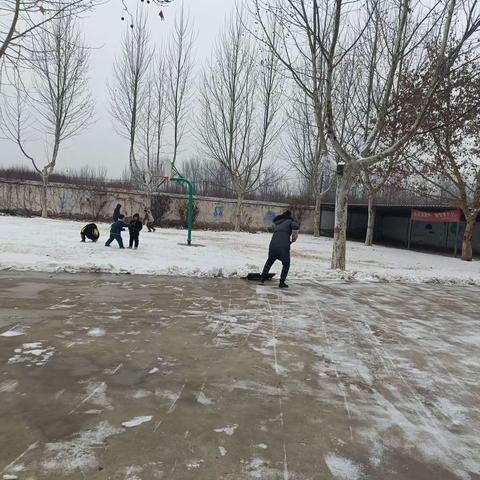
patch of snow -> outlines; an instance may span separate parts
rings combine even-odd
[[[232,436],[235,432],[235,431],[238,427],[237,423],[232,425],[228,425],[224,427],[220,428],[214,429],[215,432],[220,433],[224,433],[228,435],[228,436]]]
[[[35,349],[33,350],[25,351],[26,354],[30,354],[35,356],[39,356],[43,354],[48,350],[44,349]]]
[[[461,425],[467,420],[468,416],[468,409],[462,405],[451,402],[448,398],[438,398],[436,401],[436,405],[445,416],[451,419],[452,423],[456,425]]]
[[[135,399],[140,399],[145,398],[152,395],[152,392],[142,389],[137,390],[132,396]]]
[[[40,348],[42,346],[42,342],[33,342],[29,343],[25,343],[22,345],[22,349],[25,350]]]
[[[336,455],[332,453],[330,453],[325,456],[325,460],[328,467],[331,473],[336,479],[347,480],[359,480],[362,475],[362,468],[358,465],[349,459],[344,458]]]
[[[83,471],[96,468],[98,464],[96,457],[96,449],[103,447],[107,438],[117,434],[122,433],[122,429],[116,428],[110,425],[106,420],[99,423],[96,427],[90,430],[82,431],[71,440],[48,443],[45,446],[42,465],[43,469],[48,473],[57,472],[61,475],[73,474],[78,471]]]
[[[256,447],[262,449],[266,449],[269,447],[266,444],[262,443],[258,444],[257,443]]]
[[[111,405],[111,401],[107,398],[107,384],[104,382],[89,382],[87,389],[87,397],[92,404],[98,406],[103,407],[109,410],[113,408]]]
[[[139,475],[143,472],[143,468],[141,466],[133,465],[134,466],[130,466],[125,469],[125,475],[124,480],[142,480],[142,477]]]
[[[87,333],[88,336],[97,337],[105,336],[106,332],[103,328],[97,327],[93,328],[91,328]]]
[[[220,454],[222,457],[226,455],[227,451],[223,446],[219,446],[218,449],[219,447]]]
[[[285,472],[280,472],[279,470],[271,468],[271,467],[267,461],[260,458],[253,458],[248,465],[249,474],[250,478],[264,480],[269,479],[273,479],[288,478],[288,475],[285,475]]]
[[[14,393],[18,385],[18,381],[14,380],[9,380],[11,381],[7,381],[0,383],[0,393]]]
[[[188,470],[199,469],[204,462],[203,458],[199,460],[195,461],[186,464]]]
[[[22,330],[18,329],[10,329],[0,334],[0,336],[7,337],[11,337],[20,336],[25,334]]]
[[[178,398],[178,393],[171,391],[159,389],[155,389],[155,396],[167,400],[171,402],[176,401]]]
[[[288,375],[288,369],[281,365],[277,363],[273,363],[272,366],[274,370],[277,375],[285,376]]]
[[[54,347],[43,347],[42,342],[32,342],[30,343],[24,343],[21,348],[17,348],[14,350],[15,356],[8,358],[8,364],[15,364],[24,363],[28,366],[32,366],[34,364],[37,366],[44,366],[54,354]]]
[[[132,428],[148,422],[152,420],[153,416],[137,416],[130,420],[122,423],[122,426],[126,428]]]
[[[214,402],[205,396],[205,395],[202,390],[197,397],[197,402],[205,406],[212,405]]]
[[[158,372],[159,370],[159,368],[155,367],[151,369],[148,373],[150,374],[154,374]]]

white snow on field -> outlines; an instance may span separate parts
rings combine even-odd
[[[93,272],[196,276],[200,277],[243,276],[250,272],[259,272],[265,262],[270,238],[269,233],[246,233],[203,231],[193,231],[193,244],[202,246],[186,247],[186,230],[168,229],[158,229],[153,233],[141,230],[139,250],[119,250],[115,241],[109,249],[103,245],[109,234],[109,224],[99,224],[101,236],[97,243],[80,243],[80,231],[85,222],[4,216],[0,216],[0,270],[32,270],[50,272]],[[361,243],[349,242],[347,249],[347,272],[336,272],[329,269],[332,246],[332,238],[315,238],[310,235],[300,235],[299,239],[292,247],[292,264],[290,278],[305,279],[344,279],[447,283],[480,285],[480,261],[466,262],[447,256],[378,246],[366,247]],[[128,231],[123,232],[124,243],[128,246]],[[277,262],[272,271],[279,273],[281,265]]]

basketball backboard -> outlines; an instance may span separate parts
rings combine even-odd
[[[174,174],[174,169],[173,164],[169,161],[167,162],[166,163],[164,169],[164,176],[168,178],[169,180]]]

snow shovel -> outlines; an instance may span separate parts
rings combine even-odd
[[[249,274],[245,277],[243,277],[247,280],[252,281],[260,281],[261,279],[261,273],[247,273]],[[266,279],[264,280],[272,280],[275,275],[275,273],[268,273]]]

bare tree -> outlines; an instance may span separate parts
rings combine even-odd
[[[321,211],[322,197],[331,189],[333,177],[332,158],[325,154],[324,145],[319,135],[319,130],[316,125],[314,110],[310,97],[303,92],[294,97],[292,105],[288,113],[288,130],[289,134],[286,146],[287,158],[288,163],[294,168],[305,181],[309,190],[312,194],[315,206],[314,215],[314,237],[320,237]]]
[[[140,139],[141,160],[137,160],[143,183],[150,197],[155,192],[156,192],[162,183],[161,176],[164,170],[165,142],[165,132],[168,119],[166,100],[167,91],[166,86],[166,78],[163,53],[157,54],[157,60],[152,66],[152,71],[151,78],[148,84],[146,95],[146,101],[140,127],[141,138]]]
[[[97,6],[102,4],[105,0],[44,0],[40,1],[24,0],[0,0],[0,73],[6,62],[18,66],[18,61],[26,57],[27,61],[34,44],[36,34],[41,30],[48,29],[48,23],[60,17],[69,16],[78,16],[84,13],[91,11]],[[121,20],[125,20],[126,15],[130,16],[132,28],[134,15],[129,12],[128,0],[122,0],[123,10]],[[175,0],[151,0],[151,3],[157,7],[162,7],[173,2]],[[164,15],[160,8],[158,14],[163,21]],[[134,1],[138,5],[138,0]]]
[[[172,131],[172,137],[173,149],[171,157],[171,164],[175,165],[179,152],[179,148],[186,130],[187,122],[187,115],[191,110],[191,93],[193,70],[193,47],[195,36],[193,24],[184,10],[183,5],[179,16],[175,18],[175,26],[174,33],[167,50],[166,61],[167,100],[166,105],[169,114]]]
[[[138,144],[140,143],[141,128],[145,118],[149,121],[151,116],[149,114],[155,102],[152,97],[152,87],[150,83],[150,68],[152,64],[153,52],[149,42],[150,34],[147,27],[147,18],[141,9],[137,15],[137,24],[135,28],[126,30],[122,42],[122,50],[120,55],[114,62],[114,86],[109,88],[110,94],[110,107],[112,115],[116,123],[118,133],[129,141],[129,162],[132,178],[142,185],[145,172],[137,155]],[[148,105],[149,113],[145,114]]]
[[[27,93],[23,88],[23,84],[17,83],[16,105],[9,104],[5,122],[10,138],[16,142],[24,156],[29,159],[42,179],[43,187],[41,202],[42,216],[48,217],[47,193],[50,176],[54,170],[59,159],[61,147],[65,141],[77,135],[91,123],[93,114],[93,103],[88,87],[88,78],[89,52],[80,33],[73,15],[58,15],[35,35],[35,48],[31,53],[30,63],[33,74],[33,91]],[[46,158],[43,164],[39,158],[29,153],[24,136],[26,121],[43,134],[46,147]],[[30,107],[27,121],[24,109]]]
[[[211,159],[203,159],[201,156],[197,155],[182,163],[181,168],[183,174],[193,183],[196,193],[200,195],[213,196],[231,198],[234,194],[229,175],[226,169],[219,163]]]
[[[28,60],[33,49],[38,50],[35,46],[37,36],[40,31],[51,29],[48,24],[62,17],[77,16],[94,8],[99,2],[94,2],[90,0],[45,0],[41,2],[26,0],[0,0],[0,74],[7,65],[18,67],[19,61]]]
[[[240,231],[244,199],[247,194],[258,188],[267,153],[274,139],[275,119],[280,105],[278,93],[279,87],[279,79],[277,73],[277,60],[269,49],[259,58],[252,39],[249,35],[244,23],[244,13],[237,9],[217,42],[210,62],[204,71],[200,94],[201,98],[200,136],[208,156],[218,162],[227,170],[237,197],[237,206],[234,222],[235,230]]]
[[[345,269],[347,206],[348,193],[361,168],[373,165],[394,154],[411,140],[423,121],[431,99],[447,69],[480,27],[477,0],[449,0],[426,5],[409,0],[389,1],[348,2],[341,0],[322,2],[315,0],[286,0],[272,5],[264,0],[255,0],[257,20],[269,43],[269,18],[276,17],[287,33],[282,48],[274,49],[280,61],[299,84],[298,53],[315,38],[318,54],[325,60],[325,69],[319,80],[324,89],[325,123],[317,123],[327,137],[339,161],[337,180],[332,268]],[[417,108],[410,129],[387,145],[382,140],[399,79],[412,64],[421,65],[425,62],[427,49],[435,44],[436,61],[431,77],[426,80],[425,94]],[[346,126],[359,137],[354,139],[343,139],[340,134]],[[355,73],[346,79],[344,74],[346,65]],[[455,34],[456,40],[447,52],[447,45]],[[347,84],[350,95],[344,93]],[[357,138],[367,138],[362,143]]]
[[[398,190],[403,179],[402,174],[403,170],[398,169],[398,163],[399,159],[396,157],[390,157],[386,160],[370,166],[361,168],[358,178],[359,182],[363,187],[367,195],[368,208],[367,227],[365,241],[366,246],[373,246],[376,213],[376,205],[378,196],[387,191]]]
[[[110,89],[111,103],[111,112],[120,134],[129,141],[129,162],[132,180],[141,188],[146,190],[150,198],[163,182],[161,178],[165,161],[175,163],[186,125],[192,68],[191,54],[193,42],[192,28],[182,8],[180,16],[176,21],[174,35],[166,52],[160,50],[156,53],[150,43],[151,36],[147,24],[147,14],[139,8],[136,15],[136,22],[133,29],[127,29],[122,44],[122,52],[114,65],[114,86]],[[167,149],[170,137],[172,146],[171,159],[167,157]]]
[[[422,127],[422,131],[414,137],[408,156],[408,162],[417,181],[415,187],[422,192],[422,183],[427,186],[426,190],[430,197],[439,198],[447,204],[461,208],[466,221],[462,245],[462,260],[472,261],[472,238],[475,226],[480,210],[480,92],[479,88],[480,64],[478,60],[472,60],[473,54],[466,54],[458,58],[439,87],[431,102],[430,108]],[[415,101],[423,96],[423,91],[417,79],[411,75],[404,79],[404,86],[401,97],[404,113],[415,108]],[[430,76],[430,68],[426,68],[421,75]]]

